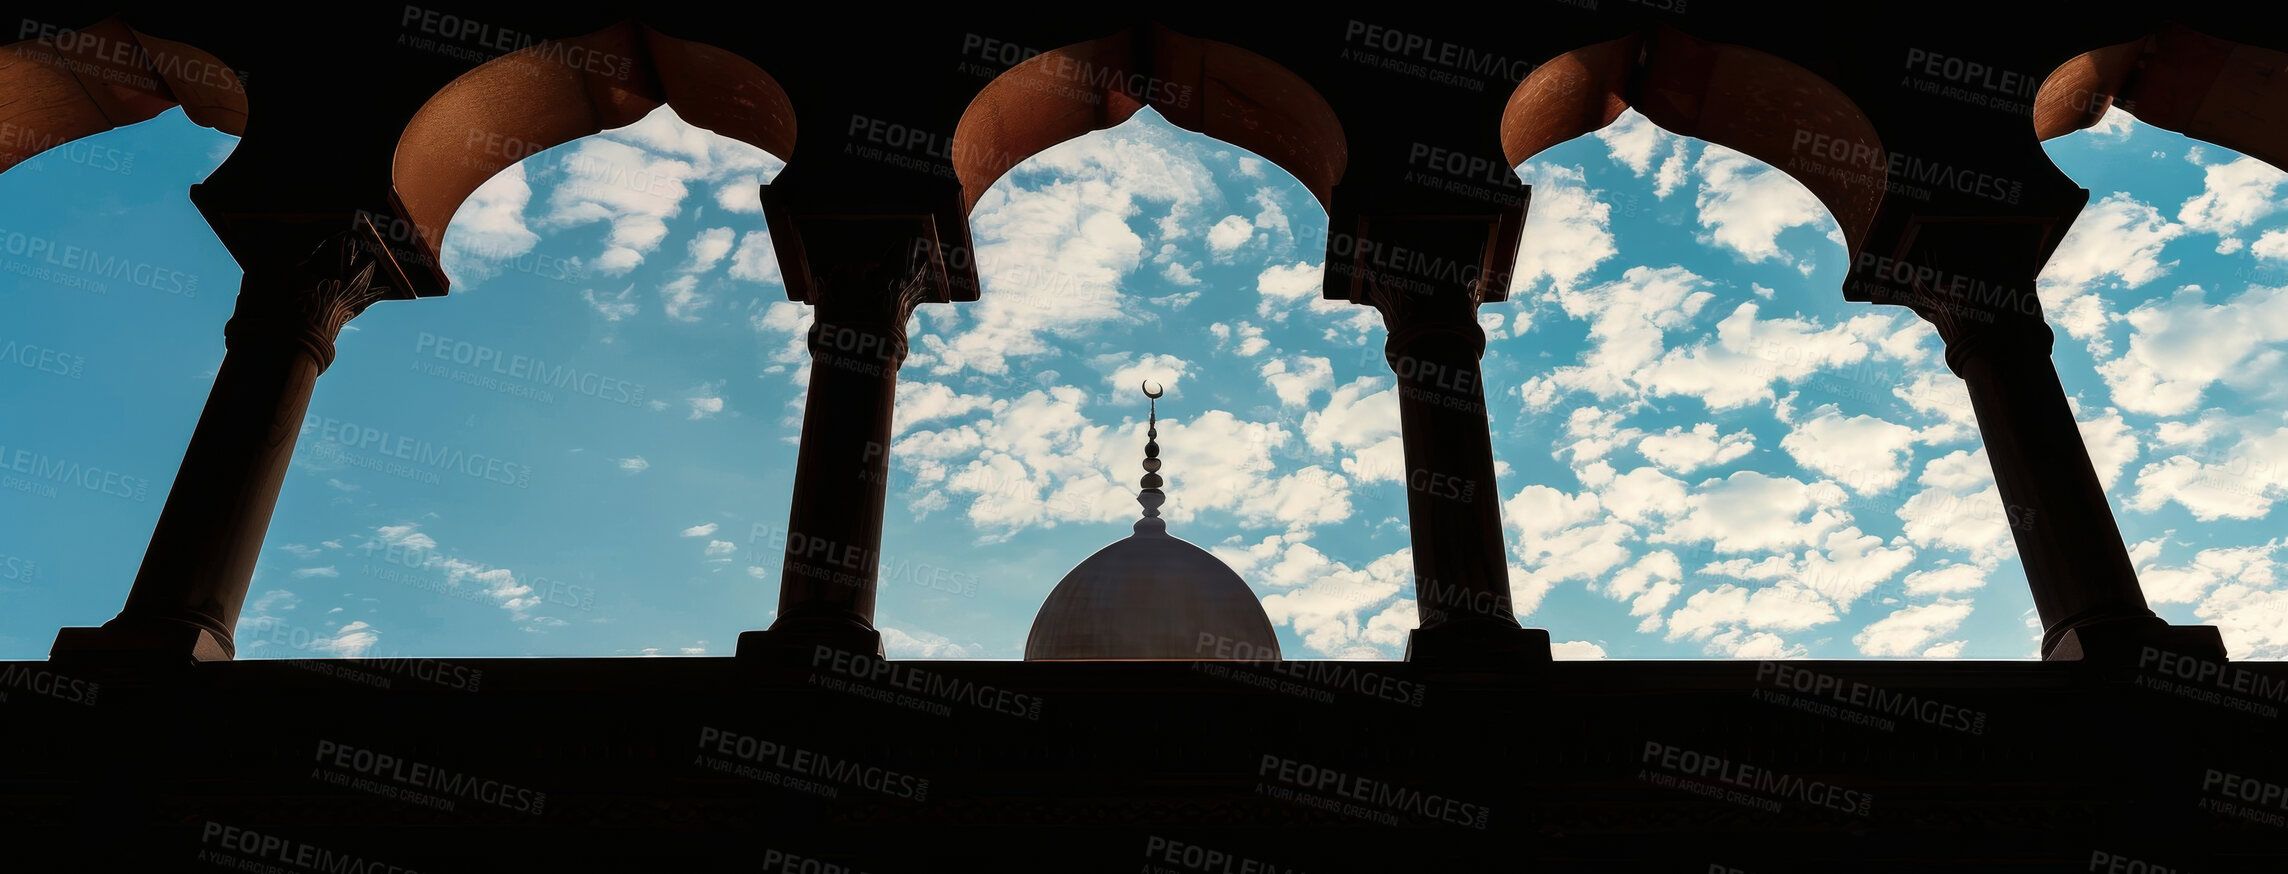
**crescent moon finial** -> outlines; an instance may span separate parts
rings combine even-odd
[[[1158,399],[1164,395],[1164,387],[1157,389],[1153,388],[1154,383],[1149,380],[1144,380],[1140,386],[1147,397],[1153,399]]]

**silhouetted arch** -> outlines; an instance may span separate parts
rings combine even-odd
[[[719,48],[663,35],[635,22],[624,22],[592,34],[537,44],[489,61],[449,83],[426,102],[405,127],[392,160],[393,192],[433,258],[442,257],[443,231],[465,199],[492,176],[532,154],[589,135],[634,123],[664,102],[689,124],[753,145],[783,159],[793,153],[796,117],[786,93],[768,73],[747,59]]]
[[[0,55],[0,157],[0,173],[57,145],[152,118],[179,104],[192,122],[235,136],[242,136],[248,113],[247,93],[236,72],[208,53],[185,44],[142,34],[114,16],[82,29],[56,29],[10,45]]]
[[[2046,140],[2089,127],[2116,105],[2148,124],[2222,146],[2288,170],[2288,76],[2288,53],[2214,37],[2173,23],[2143,38],[2085,53],[2060,66],[2047,77],[2036,96],[2033,120],[2036,137]]]
[[[1705,41],[1664,26],[1562,54],[1539,67],[1512,93],[1500,124],[1505,156],[1514,167],[1551,146],[1603,128],[1632,106],[1664,130],[1733,148],[1792,176],[1821,201],[1839,224],[1849,249],[1856,253],[1875,218],[1885,188],[1887,157],[1873,124],[1848,95],[1821,76],[1784,58],[1741,46]]]
[[[1187,36],[1155,24],[1143,31],[1131,30],[1042,53],[1002,73],[977,94],[961,116],[952,143],[953,163],[963,190],[963,209],[971,209],[995,181],[1021,162],[1058,143],[1120,124],[1147,105],[1173,124],[1257,153],[1299,179],[1325,209],[1332,203],[1332,190],[1347,166],[1348,150],[1342,127],[1330,104],[1302,78],[1271,60],[1230,44]]]

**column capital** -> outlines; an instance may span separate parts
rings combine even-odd
[[[799,225],[808,281],[800,299],[814,307],[820,320],[856,325],[883,325],[902,333],[906,321],[921,303],[949,300],[934,274],[941,255],[925,218],[804,218]]]
[[[279,275],[264,277],[251,270],[238,298],[234,313],[225,328],[226,342],[233,348],[258,336],[300,344],[324,370],[335,358],[335,342],[342,327],[378,300],[413,296],[383,283],[377,272],[381,265],[370,244],[358,230],[347,230],[325,237],[307,257]]]
[[[861,370],[880,377],[896,370],[907,356],[907,322],[920,304],[946,300],[943,287],[935,280],[937,250],[923,223],[897,220],[812,220],[805,222],[802,231],[809,281],[805,284],[806,300],[815,312],[806,343],[816,366]]]
[[[1477,216],[1359,216],[1358,233],[1330,239],[1326,296],[1378,309],[1389,332],[1386,355],[1418,355],[1427,343],[1450,353],[1464,350],[1473,358],[1483,355],[1486,340],[1476,318],[1480,303],[1506,298],[1509,253],[1492,238],[1501,223]]]
[[[2048,224],[2035,221],[1922,221],[1894,247],[1861,251],[1844,286],[1848,298],[1907,307],[1932,325],[1945,342],[1949,367],[1960,376],[1970,359],[2036,356],[2046,360],[2055,341],[2036,291],[2036,277],[2049,253]]]

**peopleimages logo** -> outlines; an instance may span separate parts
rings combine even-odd
[[[33,344],[21,343],[12,340],[0,345],[0,359],[24,368],[74,379],[81,379],[85,363],[84,357]]]
[[[190,298],[197,297],[197,275],[163,268],[123,256],[104,254],[98,250],[77,245],[61,244],[44,237],[0,229],[0,251],[8,255],[32,259],[42,264],[127,283],[163,293]]]
[[[0,444],[0,470],[23,475],[30,478],[5,477],[7,487],[37,493],[53,499],[57,491],[45,483],[57,483],[73,485],[86,490],[142,502],[147,498],[150,482],[147,478],[134,477],[20,448],[12,450],[5,444]]]
[[[322,739],[316,747],[315,761],[349,773],[378,778],[444,796],[458,796],[520,812],[541,815],[547,798],[544,793],[495,780],[443,769],[389,754]]]
[[[812,667],[825,667],[835,673],[857,679],[981,709],[1034,720],[1039,720],[1042,699],[1037,696],[994,687],[869,655],[818,644],[814,649]]]
[[[735,759],[767,765],[783,773],[832,781],[914,801],[925,801],[930,780],[882,767],[788,746],[768,740],[711,727],[702,727],[697,742],[703,751]]]
[[[14,664],[0,671],[0,689],[13,688],[70,703],[94,706],[101,686],[94,682],[64,675],[22,664]],[[6,701],[5,692],[0,690],[0,701]]]
[[[228,869],[271,872],[282,870],[264,863],[273,861],[315,871],[361,874],[420,874],[416,869],[376,861],[343,853],[327,848],[208,820],[204,827],[200,841],[242,855],[234,856],[215,850],[201,849],[198,860]]]
[[[1481,830],[1487,827],[1490,811],[1486,806],[1390,783],[1361,777],[1330,768],[1266,753],[1261,758],[1258,775],[1296,789],[1330,793],[1335,797],[1368,805],[1369,809],[1347,809],[1341,812],[1389,825],[1398,824],[1386,811],[1395,811]],[[1289,799],[1308,804],[1309,799],[1297,797]],[[1259,794],[1280,794],[1266,792],[1260,787]]]
[[[322,445],[351,448],[400,459],[423,466],[455,471],[473,477],[520,488],[528,488],[531,470],[529,466],[426,441],[316,415],[308,415],[300,435],[306,438],[315,434],[323,439]]]
[[[608,402],[629,405],[639,404],[645,400],[646,387],[563,363],[552,363],[537,357],[505,353],[501,349],[421,331],[416,341],[416,354],[535,384],[569,391]]]
[[[1646,740],[1641,763],[1686,778],[1713,779],[1712,787],[1731,787],[1775,799],[1788,799],[1862,816],[1871,813],[1873,795],[1816,780],[1811,780],[1653,740]],[[1754,806],[1776,811],[1776,805],[1763,804]],[[1650,774],[1654,777],[1667,777],[1661,774]]]

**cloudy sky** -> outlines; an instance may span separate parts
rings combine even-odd
[[[536,154],[485,185],[448,230],[450,297],[380,304],[354,321],[316,392],[241,621],[241,656],[729,655],[739,632],[771,622],[805,385],[807,308],[787,301],[755,191],[782,163],[758,150],[687,126],[665,108],[638,124]],[[1535,190],[1511,301],[1485,306],[1486,372],[1512,587],[1525,624],[1550,629],[1563,658],[2030,658],[2040,632],[1961,385],[1944,367],[1938,337],[1911,314],[1841,301],[1846,255],[1832,219],[1794,180],[1738,152],[1665,133],[1631,112],[1605,131],[1553,149],[1518,170]],[[1035,611],[1065,570],[1130,530],[1144,429],[1140,379],[1170,386],[1160,411],[1172,533],[1215,551],[1255,587],[1290,657],[1397,658],[1415,618],[1395,395],[1373,311],[1317,299],[1326,215],[1288,174],[1242,151],[1170,126],[1148,110],[1127,124],[1049,149],[1001,179],[972,215],[986,291],[979,302],[922,308],[899,389],[878,622],[898,657],[1016,659]],[[2057,363],[2155,609],[2174,622],[2217,624],[2237,657],[2288,656],[2288,593],[2270,513],[2288,491],[2288,399],[2274,377],[2288,361],[2288,218],[2278,170],[2111,114],[2098,128],[2049,143],[2050,156],[2093,195],[2039,288],[2059,333]],[[175,113],[56,149],[0,176],[0,486],[0,658],[43,658],[58,626],[100,624],[121,606],[219,362],[238,271],[184,197],[235,143]]]

